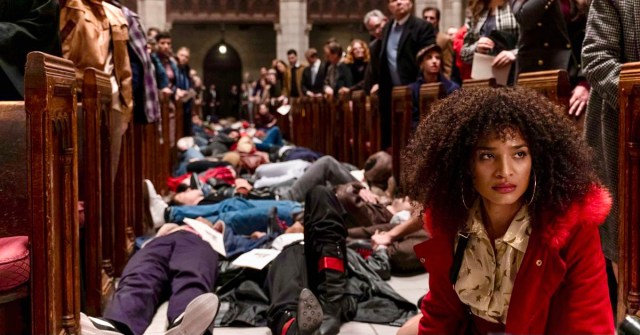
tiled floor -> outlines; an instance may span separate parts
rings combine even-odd
[[[398,293],[409,301],[415,302],[428,291],[428,273],[410,277],[392,277],[389,283]],[[341,334],[350,335],[395,335],[399,328],[389,326],[354,322],[350,322],[343,325],[341,329]],[[271,335],[271,332],[266,327],[256,328],[234,328],[226,327],[224,328],[218,328],[214,330],[214,335]],[[166,326],[166,311],[167,305],[166,303],[161,306],[156,315],[152,324],[145,334],[164,334],[164,330]]]

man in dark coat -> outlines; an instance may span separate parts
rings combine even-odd
[[[0,100],[22,100],[24,96],[24,73],[27,54],[32,51],[40,51],[57,56],[61,56],[61,49],[58,29],[59,23],[59,5],[57,0],[30,0],[26,1],[0,0]]]
[[[303,95],[308,96],[322,95],[324,89],[324,85],[326,70],[326,63],[319,59],[317,50],[314,48],[310,48],[305,52],[305,56],[310,65],[304,68],[302,78],[301,87]]]
[[[381,47],[384,28],[388,20],[386,16],[379,10],[375,9],[367,13],[364,18],[363,22],[369,33],[373,39],[369,45],[370,53],[371,57],[365,73],[365,78],[364,89],[367,94],[373,93],[378,91],[379,86],[380,64],[380,60],[379,56],[381,51]]]
[[[388,7],[394,19],[385,26],[383,36],[380,57],[380,81],[379,100],[381,133],[380,131],[382,150],[391,145],[391,94],[393,87],[407,85],[415,81],[419,73],[419,67],[415,58],[418,51],[427,46],[435,43],[435,33],[432,25],[412,15],[413,5],[412,0],[388,0]]]

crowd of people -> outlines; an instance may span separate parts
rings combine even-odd
[[[18,45],[23,31],[29,31],[44,50],[74,61],[79,79],[87,66],[102,69],[111,76],[113,89],[112,128],[112,168],[117,170],[122,137],[130,120],[149,124],[160,119],[160,100],[167,98],[171,109],[180,101],[184,111],[184,137],[177,142],[179,161],[167,182],[172,193],[160,196],[151,181],[145,180],[150,230],[135,241],[138,249],[126,265],[114,296],[101,316],[81,315],[82,334],[144,334],[161,302],[169,301],[167,334],[209,334],[215,325],[269,326],[273,334],[338,334],[342,323],[353,320],[402,326],[398,334],[529,333],[613,334],[617,267],[617,84],[622,62],[638,61],[635,19],[640,9],[629,2],[570,0],[470,0],[464,26],[440,31],[440,9],[429,6],[416,18],[412,0],[388,0],[389,17],[376,8],[362,18],[371,41],[355,39],[344,47],[334,38],[327,40],[320,53],[315,47],[304,51],[305,64],[294,49],[287,51],[287,60],[274,59],[270,66],[261,68],[258,79],[234,86],[224,98],[189,66],[190,49],[181,46],[174,54],[171,33],[152,28],[144,30],[137,15],[116,1],[62,1],[32,0],[34,9],[23,7],[23,12],[52,21],[60,35],[50,38],[46,20],[34,31],[16,29],[6,45]],[[360,168],[287,141],[282,135],[275,110],[302,96],[332,98],[359,90],[379,96],[381,149]],[[567,71],[572,88],[567,112],[519,87],[463,89],[478,55],[492,56],[491,68],[510,71],[507,87],[515,84],[519,73],[558,69]],[[385,150],[391,145],[391,91],[398,86],[410,86],[413,95],[412,138],[403,158],[402,195],[392,173],[392,158]],[[393,274],[419,273],[429,271],[429,293],[416,305],[397,294],[386,281]],[[257,249],[278,250],[278,256],[260,271],[229,265],[235,258]],[[417,108],[421,84],[442,83],[446,96],[422,119]],[[14,100],[24,94],[16,83],[16,67],[0,61],[0,77],[7,77],[12,90],[2,90],[0,97]],[[586,112],[585,134],[580,134],[569,120]],[[221,118],[221,100],[228,98],[233,119]],[[221,301],[231,305],[222,315],[217,315]]]

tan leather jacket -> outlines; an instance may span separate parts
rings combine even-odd
[[[132,90],[132,77],[127,45],[129,36],[126,18],[121,9],[105,2],[97,0],[68,0],[61,10],[60,25],[60,32],[63,56],[74,62],[76,69],[76,76],[78,80],[82,80],[85,67],[92,67],[104,71],[107,64],[111,42],[113,46],[112,52],[115,75],[119,90],[122,112],[125,116],[125,120],[130,120],[133,105]]]

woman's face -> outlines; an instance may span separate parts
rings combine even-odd
[[[362,44],[358,42],[355,42],[352,46],[352,50],[353,58],[356,59],[364,59],[365,55],[365,50]]]
[[[286,67],[282,62],[278,61],[276,65],[277,70],[282,73],[286,72]]]
[[[483,199],[485,207],[494,206],[519,206],[528,187],[532,166],[532,160],[527,143],[519,130],[508,133],[503,141],[494,131],[479,142],[473,151],[472,168],[474,187]]]

